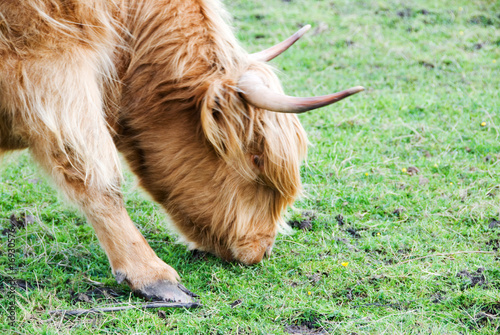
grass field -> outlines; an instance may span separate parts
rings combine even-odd
[[[128,172],[124,189],[129,213],[160,258],[178,270],[186,287],[199,294],[204,307],[190,310],[138,310],[63,318],[49,315],[48,310],[86,308],[114,302],[139,302],[126,286],[117,284],[91,227],[77,211],[61,199],[24,152],[5,157],[0,173],[0,229],[9,228],[11,215],[28,215],[28,224],[16,232],[15,276],[8,270],[7,235],[1,234],[1,282],[17,285],[15,300],[7,298],[8,285],[2,285],[1,333],[26,334],[496,334],[500,331],[500,73],[500,2],[491,0],[391,1],[244,0],[227,2],[239,39],[251,53],[283,39],[306,23],[313,29],[289,51],[274,61],[287,92],[296,95],[324,94],[360,84],[368,90],[332,106],[300,116],[312,144],[301,173],[306,193],[287,214],[295,234],[278,237],[272,257],[252,267],[226,263],[209,255],[193,255],[175,241],[165,227],[165,217],[157,205],[148,200],[135,186],[133,176]],[[17,309],[16,327],[9,327],[5,310],[15,302]]]

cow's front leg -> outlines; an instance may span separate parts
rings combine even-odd
[[[30,58],[11,64],[11,68],[19,70],[2,74],[2,89],[7,90],[0,98],[1,107],[13,113],[14,127],[29,147],[34,157],[53,178],[58,187],[85,213],[109,259],[113,273],[119,282],[126,282],[136,294],[152,299],[191,302],[191,295],[179,283],[179,276],[175,270],[158,258],[130,219],[125,210],[120,189],[120,171],[118,154],[105,119],[102,88],[107,79],[102,79],[106,62],[100,58],[104,51],[85,46],[77,50],[75,44],[69,44],[67,52]]]
[[[160,259],[151,248],[129,217],[125,209],[119,187],[120,176],[118,167],[115,159],[116,155],[115,148],[108,133],[101,133],[100,145],[95,146],[89,145],[98,152],[87,153],[86,157],[77,157],[69,144],[64,146],[68,149],[64,153],[55,143],[57,142],[49,133],[30,144],[32,153],[39,162],[52,176],[59,187],[73,201],[81,208],[96,232],[97,236],[109,259],[113,273],[119,283],[126,282],[137,295],[153,300],[188,302],[192,301],[193,294],[179,284],[179,277],[176,271]]]
[[[162,300],[184,302],[190,302],[193,294],[178,283],[179,277],[176,271],[160,259],[154,252],[130,219],[124,207],[114,200],[110,200],[110,204],[105,207],[103,211],[86,209],[87,216],[95,230],[101,244],[105,250],[118,283],[126,282],[136,294],[150,300]]]

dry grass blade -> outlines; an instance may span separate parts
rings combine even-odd
[[[203,306],[199,303],[186,303],[164,302],[158,302],[156,303],[150,303],[136,304],[132,305],[128,304],[124,306],[105,307],[99,308],[84,309],[66,310],[53,310],[49,311],[50,315],[76,316],[89,314],[100,313],[104,313],[134,309],[140,309],[163,308],[197,308]]]

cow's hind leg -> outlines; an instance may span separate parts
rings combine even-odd
[[[29,116],[24,118],[25,125],[29,130],[28,143],[34,157],[47,171],[53,178],[59,188],[85,213],[109,259],[113,272],[118,282],[126,282],[138,295],[151,299],[190,302],[192,294],[178,283],[179,278],[177,272],[158,257],[132,222],[125,209],[119,187],[121,179],[117,152],[104,118],[100,86],[96,79],[94,64],[86,65],[85,61],[64,60],[67,64],[60,73],[58,67],[42,67],[32,66],[33,71],[26,70],[23,80],[32,85],[29,90],[23,90],[24,109]]]

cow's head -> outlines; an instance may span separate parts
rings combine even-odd
[[[307,138],[304,130],[295,114],[328,105],[362,90],[358,87],[323,97],[299,98],[284,95],[277,77],[265,62],[275,57],[292,45],[310,26],[306,26],[285,41],[267,50],[249,56],[238,73],[228,73],[208,82],[201,97],[196,102],[196,113],[183,119],[181,115],[173,117],[160,127],[170,127],[169,133],[180,132],[176,136],[181,141],[168,141],[161,149],[153,138],[154,149],[158,154],[145,164],[151,169],[157,165],[157,170],[151,171],[153,176],[166,175],[163,179],[143,180],[143,184],[165,208],[173,220],[182,238],[191,248],[211,252],[226,260],[236,260],[248,264],[259,262],[265,254],[270,252],[279,228],[285,226],[282,215],[287,206],[292,204],[301,191],[300,164],[306,154]],[[195,131],[183,129],[194,118],[198,119]]]

